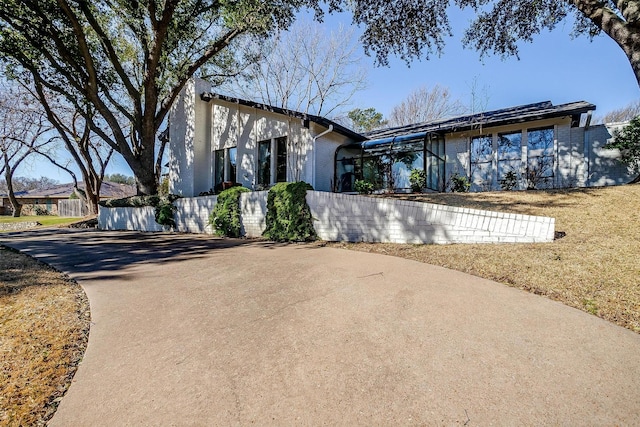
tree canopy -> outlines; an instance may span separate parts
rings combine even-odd
[[[358,132],[368,132],[382,127],[386,125],[386,122],[383,118],[383,114],[371,107],[364,109],[356,108],[348,112],[347,116],[351,123],[353,129]]]
[[[409,61],[440,53],[451,30],[448,14],[451,6],[472,8],[477,14],[464,35],[464,43],[483,54],[518,55],[518,41],[530,41],[543,30],[552,29],[570,15],[575,17],[575,33],[593,36],[603,32],[613,39],[625,52],[640,85],[640,0],[404,0],[391,2],[387,0],[94,0],[3,0],[0,4],[0,60],[8,62],[13,75],[31,74],[37,91],[53,93],[64,97],[80,111],[87,111],[89,127],[123,157],[135,174],[139,193],[156,193],[165,143],[156,138],[173,102],[188,79],[197,76],[219,81],[236,74],[255,58],[252,45],[290,26],[300,9],[312,9],[319,21],[325,11],[350,11],[354,22],[364,29],[361,39],[365,52],[374,55],[378,64],[387,65],[390,55]]]
[[[158,1],[100,0],[96,1],[76,0],[3,0],[0,4],[0,58],[9,62],[12,73],[19,77],[21,72],[30,74],[38,91],[54,93],[63,96],[81,112],[87,109],[100,116],[103,126],[91,116],[86,117],[93,131],[99,135],[114,149],[122,155],[135,174],[140,193],[149,194],[156,192],[165,142],[157,142],[156,136],[169,111],[171,105],[188,79],[195,75],[217,79],[236,72],[249,49],[240,48],[241,43],[249,43],[252,36],[263,37],[273,31],[288,27],[301,7],[307,6],[321,13],[315,0],[280,0],[264,2],[257,0],[172,0]]]

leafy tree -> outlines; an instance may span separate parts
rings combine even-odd
[[[612,142],[605,145],[605,148],[612,149],[619,149],[621,154],[620,161],[629,167],[637,175],[635,179],[632,180],[632,183],[636,183],[640,182],[640,116],[637,116],[626,126],[622,129],[614,133]]]
[[[362,38],[366,53],[375,54],[378,64],[387,65],[389,55],[395,55],[407,61],[443,52],[446,38],[452,35],[448,14],[451,10],[450,5],[473,9],[476,15],[465,32],[463,42],[465,46],[477,49],[482,55],[493,53],[503,56],[518,55],[518,41],[532,42],[535,36],[545,30],[551,30],[570,16],[575,18],[574,34],[593,37],[603,32],[616,42],[626,55],[640,85],[640,0],[439,0],[406,0],[397,2],[385,0],[356,0],[351,2],[354,15],[354,23],[365,26]]]
[[[347,116],[351,123],[353,129],[358,132],[366,132],[383,127],[387,123],[383,118],[382,113],[376,111],[372,106],[371,108],[363,109],[357,108],[348,112]]]
[[[104,139],[109,146],[121,154],[134,173],[140,193],[151,194],[157,191],[165,143],[156,138],[173,102],[189,78],[196,75],[219,81],[237,73],[248,52],[240,48],[243,43],[265,37],[290,26],[299,10],[306,7],[313,9],[318,20],[323,16],[320,0],[220,0],[151,0],[139,1],[117,0],[1,0],[0,5],[0,58],[9,61],[15,74],[30,73],[37,84],[64,97],[80,111],[86,111],[90,129]],[[365,28],[361,39],[366,53],[375,55],[378,64],[387,65],[390,54],[409,61],[442,52],[446,37],[451,35],[448,6],[470,7],[476,11],[476,17],[465,33],[464,44],[477,49],[481,54],[518,55],[518,40],[529,42],[544,29],[552,29],[570,15],[576,16],[575,33],[593,36],[603,32],[613,39],[625,53],[640,85],[640,0],[402,0],[326,0],[329,12],[351,10],[354,23]],[[104,122],[104,127],[93,119],[99,116]]]
[[[453,98],[448,88],[436,85],[432,88],[423,86],[411,92],[407,98],[393,108],[389,116],[388,123],[392,127],[424,122],[449,117],[464,113],[464,108],[461,102]]]
[[[290,25],[300,8],[310,5],[320,17],[317,0],[280,0],[270,1],[246,0],[213,2],[208,0],[148,0],[143,2],[123,0],[44,0],[38,1],[4,0],[0,3],[0,56],[10,62],[13,75],[30,74],[37,86],[62,96],[83,112],[90,129],[101,137],[111,148],[120,153],[135,174],[139,193],[152,194],[157,190],[165,141],[158,142],[156,136],[173,102],[188,79],[197,74],[215,80],[232,74],[242,59],[236,54],[241,43],[250,41],[251,36],[262,37]]]

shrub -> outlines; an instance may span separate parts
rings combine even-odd
[[[514,189],[517,185],[517,175],[515,171],[511,170],[506,173],[505,173],[504,177],[499,180],[502,191],[503,190],[509,191]]]
[[[374,185],[371,183],[367,181],[363,180],[356,180],[354,184],[354,189],[360,194],[370,194],[372,193],[374,189]]]
[[[215,229],[217,235],[236,238],[241,236],[241,224],[239,202],[241,193],[250,191],[246,188],[242,187],[233,187],[223,191],[218,195],[216,204],[209,218],[209,222]]]
[[[309,207],[306,201],[306,192],[313,189],[310,185],[304,182],[296,182],[294,183],[278,183],[269,190],[267,201],[266,228],[262,235],[266,238],[272,240],[281,242],[286,241],[308,241],[315,240],[317,236],[313,225],[313,221]]]
[[[471,185],[469,178],[467,176],[461,175],[457,173],[452,174],[450,178],[451,185],[450,186],[452,192],[469,192]]]
[[[34,213],[38,216],[46,216],[50,214],[48,210],[38,205],[34,205]]]
[[[170,200],[164,197],[160,197],[159,203],[155,206],[155,221],[160,225],[173,227],[175,226],[174,213],[177,209]]]
[[[637,176],[632,182],[636,182],[640,181],[640,115],[631,120],[629,124],[619,131],[614,131],[613,140],[605,145],[604,148],[609,149],[619,149],[621,154],[619,160],[634,172]]]
[[[411,169],[409,179],[411,187],[413,192],[420,192],[426,187],[427,177],[425,170],[421,169],[413,168],[415,169]]]

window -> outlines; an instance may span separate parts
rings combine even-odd
[[[538,188],[546,188],[552,184],[554,173],[554,128],[528,129],[528,148],[527,171],[527,184],[529,189]]]
[[[491,186],[492,182],[492,167],[493,153],[492,143],[493,139],[491,135],[472,137],[471,139],[470,150],[470,164],[471,168],[470,172],[472,184],[484,189]]]
[[[518,177],[521,165],[522,140],[522,131],[517,132],[498,134],[498,181],[500,182],[508,172],[514,172]]]
[[[271,140],[266,140],[258,142],[258,179],[257,181],[258,185],[269,185],[271,182]]]
[[[281,137],[276,139],[276,173],[275,182],[287,182],[287,137]]]
[[[214,190],[217,192],[222,190],[222,184],[224,181],[224,150],[214,150]]]
[[[426,161],[425,163],[427,175],[427,188],[437,191],[444,191],[445,183],[445,142],[443,136],[431,136],[426,143]]]
[[[229,169],[227,180],[235,183],[237,180],[237,147],[233,147],[228,149]]]
[[[287,178],[287,136],[258,142],[258,177],[257,184],[261,186],[266,186],[278,182],[286,182]],[[275,162],[272,164],[274,160],[273,156],[275,156]]]
[[[237,160],[237,147],[232,147],[232,148],[216,150],[214,152],[214,190],[217,192],[221,192],[224,188],[223,182],[236,182],[236,174],[237,170],[236,166]]]

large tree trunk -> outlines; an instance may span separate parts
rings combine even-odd
[[[142,137],[142,145],[135,163],[135,167],[129,163],[134,173],[136,180],[137,191],[139,195],[153,195],[158,193],[158,178],[155,172],[155,133],[152,126]]]
[[[7,162],[5,162],[5,176],[7,187],[9,199],[11,205],[13,210],[12,217],[20,217],[21,213],[22,205],[20,204],[15,196],[12,182],[13,174],[13,170]]]

